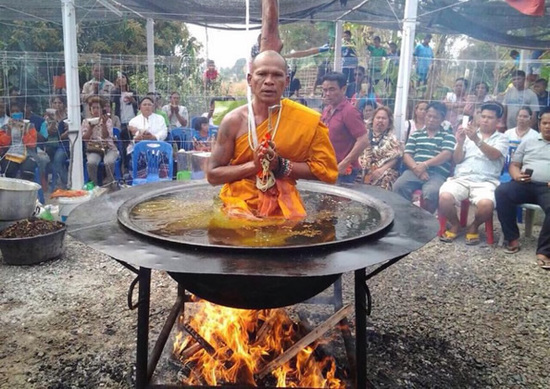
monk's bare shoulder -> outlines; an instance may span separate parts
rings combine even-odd
[[[223,136],[224,138],[235,139],[244,131],[242,130],[247,128],[247,106],[246,105],[237,108],[225,115],[220,125],[219,130],[219,135]]]

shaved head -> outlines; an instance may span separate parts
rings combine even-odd
[[[286,72],[288,67],[287,68],[287,63],[283,56],[277,52],[272,50],[266,50],[257,55],[253,60],[251,66],[251,72],[255,69],[259,63],[269,63],[270,65],[279,66]]]
[[[266,50],[257,55],[251,65],[250,73],[247,76],[247,80],[253,94],[255,102],[260,102],[268,106],[278,104],[289,81],[289,76],[286,61],[277,51]]]

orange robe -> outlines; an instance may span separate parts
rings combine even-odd
[[[280,156],[288,159],[294,163],[299,162],[306,162],[312,172],[319,180],[329,183],[335,183],[338,176],[338,169],[334,150],[328,136],[328,128],[321,122],[319,113],[288,99],[284,99],[279,126],[273,139],[276,149]],[[296,219],[305,217],[305,210],[296,187],[296,180],[286,177],[277,179],[276,185],[263,194],[256,186],[256,176],[225,184],[221,189],[220,197],[224,204],[225,211],[229,214],[255,217],[260,216],[282,217],[286,219]],[[231,165],[239,165],[252,160],[254,154],[248,143],[248,136],[246,132],[236,140],[233,159],[229,161]],[[264,139],[268,130],[268,119],[256,127],[259,142]],[[278,112],[274,112],[271,118],[271,122],[274,127],[277,120]],[[266,201],[265,196],[273,195],[273,201]]]

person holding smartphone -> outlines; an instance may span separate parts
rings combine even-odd
[[[439,239],[444,242],[449,243],[457,238],[460,225],[455,205],[466,199],[476,206],[475,218],[466,231],[466,245],[474,245],[480,243],[479,226],[492,218],[495,202],[494,193],[499,183],[500,176],[508,150],[508,138],[497,130],[498,119],[502,117],[504,110],[503,106],[496,102],[486,102],[481,107],[479,126],[465,119],[456,134],[456,145],[453,155],[453,160],[456,165],[453,176],[449,178],[439,189],[439,210],[446,218],[451,225]]]
[[[516,220],[516,206],[525,203],[531,203],[538,204],[546,214],[537,244],[536,256],[538,265],[543,269],[550,270],[550,108],[546,108],[539,115],[539,126],[540,132],[539,137],[523,141],[518,147],[512,158],[509,170],[512,181],[501,185],[497,189],[495,194],[497,202],[497,212],[502,228],[505,239],[508,243],[504,253],[511,254],[517,253],[520,249],[519,239],[520,235]]]

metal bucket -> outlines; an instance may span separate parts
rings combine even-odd
[[[0,250],[2,253],[3,260],[6,264],[15,265],[30,265],[54,259],[60,257],[64,250],[64,237],[67,229],[64,225],[62,229],[49,233],[32,237],[18,238],[0,238]]]
[[[0,177],[0,220],[8,221],[11,220],[18,220],[28,218],[32,216],[36,206],[37,194],[40,188],[38,184],[30,181],[19,179]]]

